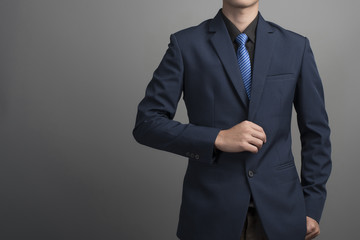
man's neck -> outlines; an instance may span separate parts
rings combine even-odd
[[[239,8],[241,7],[236,8],[225,3],[223,5],[222,11],[225,16],[242,32],[243,32],[250,23],[254,20],[258,13],[259,5],[258,1],[257,3],[251,6],[244,8]]]

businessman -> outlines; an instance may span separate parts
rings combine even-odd
[[[330,135],[322,85],[311,48],[307,38],[265,20],[258,11],[259,0],[223,0],[223,6],[215,17],[200,24],[171,35],[168,49],[147,88],[145,96],[139,105],[133,135],[138,142],[154,148],[178,154],[188,158],[188,166],[185,174],[177,235],[180,240],[232,240],[249,239],[294,240],[314,239],[320,232],[319,224],[326,197],[326,183],[331,172]],[[291,118],[293,105],[296,111],[301,140],[301,178],[297,173],[291,148]],[[190,123],[181,123],[173,119],[182,93]]]

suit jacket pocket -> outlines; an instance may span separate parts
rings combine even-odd
[[[284,74],[275,74],[267,75],[266,80],[271,81],[290,80],[293,79],[295,80],[296,78],[295,74],[291,73],[286,73]]]
[[[284,163],[275,167],[276,171],[276,179],[278,184],[283,184],[288,182],[292,182],[294,180],[299,180],[299,178],[294,161],[290,161],[285,163]]]
[[[294,161],[289,161],[284,163],[283,163],[276,166],[276,169],[279,170],[283,170],[287,168],[294,167],[295,167],[295,165]]]

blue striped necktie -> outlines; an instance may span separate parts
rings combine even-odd
[[[250,101],[251,94],[250,96],[251,90],[251,66],[249,54],[245,46],[246,41],[248,40],[248,36],[244,33],[240,33],[236,38],[236,43],[237,41],[239,48],[238,46],[237,53],[238,63],[242,77],[247,95]]]

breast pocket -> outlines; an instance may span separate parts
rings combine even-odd
[[[286,73],[284,74],[272,74],[267,76],[266,79],[268,81],[282,81],[287,80],[292,81],[290,80],[295,80],[296,78],[295,74],[291,73]]]
[[[261,109],[262,113],[266,116],[273,117],[277,117],[286,114],[287,116],[292,109],[292,104],[293,102],[297,79],[295,74],[276,74],[274,75],[268,75],[265,80],[265,85],[263,93],[262,100],[263,104],[261,105]]]

